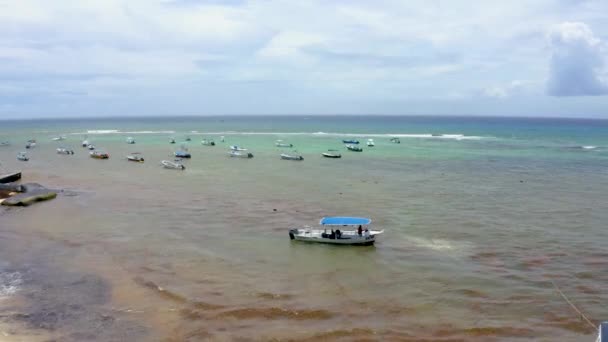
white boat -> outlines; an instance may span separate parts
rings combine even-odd
[[[37,144],[36,145],[36,140],[28,140],[27,144],[26,144],[25,148],[28,149],[34,148]]]
[[[371,219],[367,218],[353,217],[325,217],[321,219],[320,224],[323,228],[319,229],[314,229],[310,227],[298,228],[294,228],[289,230],[290,239],[299,241],[323,243],[339,245],[346,245],[369,246],[375,243],[377,235],[382,234],[384,230],[377,231],[366,228],[371,224]],[[344,227],[351,228],[342,230],[338,229],[334,231],[333,227]]]
[[[327,152],[323,152],[322,155],[323,157],[330,158],[340,158],[342,157],[340,153],[339,154],[337,150],[328,150]]]
[[[60,137],[55,137],[51,139],[54,141],[62,141],[66,139],[66,137],[64,136],[58,136]]]
[[[176,161],[174,162],[166,160],[162,160],[161,163],[161,165],[165,168],[170,169],[185,170],[185,166],[182,164]]]
[[[170,144],[175,144],[175,139],[174,138],[170,138],[170,140],[169,138]]]
[[[73,150],[62,147],[59,148],[56,149],[56,150],[58,154],[71,155],[75,154]]]
[[[82,144],[82,147],[87,147],[91,144],[90,143],[86,138],[85,140],[83,140],[81,144]]]
[[[608,342],[608,321],[600,323],[598,330],[598,335],[596,341],[597,342]]]
[[[126,156],[126,159],[129,161],[137,162],[142,163],[144,162],[144,159],[140,152],[135,152]]]
[[[286,160],[291,160],[300,161],[304,160],[303,156],[299,155],[292,155],[285,153],[283,153],[280,155],[281,159]]]
[[[361,152],[364,150],[360,147],[355,145],[346,145],[346,148],[351,151],[357,152]]]
[[[247,149],[240,147],[236,145],[232,145],[234,146],[230,146],[230,149],[234,151],[247,151]]]
[[[215,143],[213,139],[203,139],[201,142],[202,145],[209,146],[215,146]]]
[[[374,147],[375,145],[374,140],[372,139],[368,139],[366,144],[367,144],[368,147]]]
[[[399,138],[395,137],[394,137],[390,139],[390,142],[394,143],[399,144],[401,143]]]
[[[90,150],[91,150],[91,151],[96,149],[96,147],[94,145],[90,144],[89,143],[86,147]]]
[[[286,143],[281,140],[277,140],[275,143],[275,146],[280,147],[290,148],[294,146],[293,145],[289,143]]]
[[[10,142],[6,141],[2,141],[4,142],[0,142],[0,146],[10,146]]]
[[[26,153],[27,152],[19,152],[17,155],[17,159],[21,161],[28,161],[29,159],[29,158]]]
[[[127,137],[126,139],[126,143],[129,144],[135,144],[135,139],[132,137]]]
[[[223,136],[221,136],[220,139],[221,142],[225,142],[225,137]]]
[[[233,150],[229,152],[229,156],[231,157],[240,158],[253,158],[253,154],[237,150]]]

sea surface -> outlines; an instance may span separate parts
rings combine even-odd
[[[10,146],[0,146],[0,174],[22,169],[24,182],[36,182],[61,191],[57,199],[27,207],[0,210],[0,341],[200,341],[594,341],[596,332],[562,297],[566,296],[594,325],[608,316],[608,120],[457,117],[314,116],[130,118],[0,121],[0,141],[10,141]],[[320,218],[333,215],[371,217],[374,229],[386,230],[373,247],[339,247],[289,241],[288,227],[316,226]],[[183,144],[192,155],[184,171],[166,170],[159,165]],[[93,160],[80,144],[84,138],[111,155],[109,160]],[[255,155],[252,159],[229,158],[228,146],[241,145]],[[29,163],[15,160],[28,139],[37,139],[37,146],[28,151]],[[359,139],[364,152],[346,151],[341,139]],[[303,155],[303,162],[280,160],[282,150]],[[142,164],[127,162],[126,154],[141,151],[146,161]],[[342,159],[326,159],[320,155],[329,149],[341,150]],[[73,156],[55,154],[60,145],[76,150]],[[278,139],[295,146],[291,150],[274,147]],[[214,138],[216,146],[201,146],[202,138]],[[136,145],[127,145],[125,138],[134,137]],[[401,144],[390,143],[390,137],[400,137]],[[371,137],[376,147],[364,146]],[[65,134],[65,141],[51,140]]]

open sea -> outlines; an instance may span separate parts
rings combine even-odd
[[[0,121],[0,141],[9,141],[11,146],[0,146],[0,174],[22,169],[24,182],[36,182],[62,191],[56,199],[24,208],[0,208],[0,341],[491,341],[595,341],[596,332],[563,298],[560,291],[595,324],[608,318],[608,120],[459,117],[333,116],[225,117],[128,118]],[[315,226],[322,216],[363,216],[373,218],[373,228],[386,230],[373,247],[339,247],[289,241],[288,227]],[[166,170],[159,165],[184,143],[192,155],[184,171]],[[109,160],[93,160],[79,143],[85,138],[111,155]],[[229,158],[229,145],[243,146],[255,155],[252,159]],[[39,143],[29,151],[30,162],[15,160],[29,138]],[[341,139],[359,139],[363,153],[346,151]],[[304,157],[303,162],[280,160],[280,152],[295,150]],[[142,152],[144,164],[128,162],[124,157],[131,152]],[[320,157],[328,148],[341,150],[341,160]],[[73,156],[55,154],[60,145],[76,150]],[[277,139],[295,145],[292,150],[274,147]],[[202,138],[214,138],[217,146],[201,146]],[[375,140],[375,147],[364,146],[369,137]],[[134,137],[136,145],[127,145],[125,138]],[[390,137],[400,137],[401,144],[390,143]],[[51,140],[65,134],[65,141]]]

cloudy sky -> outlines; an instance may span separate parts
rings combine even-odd
[[[407,114],[608,117],[608,0],[515,0],[511,1],[417,0],[402,1],[324,0],[281,1],[203,0],[0,0],[0,118],[168,115],[273,114]]]

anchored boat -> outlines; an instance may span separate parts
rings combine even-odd
[[[368,147],[374,147],[375,145],[374,140],[370,138],[371,139],[368,139],[366,144],[367,144]]]
[[[2,141],[4,142],[0,142],[0,147],[5,146],[10,146],[10,142],[8,141]]]
[[[346,148],[351,151],[358,152],[362,152],[363,150],[362,148],[354,145],[346,145]]]
[[[336,150],[332,150],[334,149],[322,153],[322,156],[328,158],[341,158],[341,154]]]
[[[21,161],[28,161],[29,159],[29,158],[26,153],[27,152],[19,152],[17,155],[17,159]]]
[[[291,154],[283,153],[279,156],[284,160],[291,160],[300,161],[304,160],[303,156],[302,156],[298,154]]]
[[[358,140],[354,140],[350,139],[352,140],[343,140],[341,141],[345,144],[359,144],[359,141]]]
[[[598,335],[596,341],[597,342],[608,342],[608,321],[600,323],[600,325],[598,331]]]
[[[126,143],[129,144],[135,144],[135,139],[132,137],[127,137],[126,139]]]
[[[109,159],[109,154],[101,151],[91,151],[90,153],[90,157],[96,159]]]
[[[137,162],[142,163],[144,162],[144,159],[140,152],[135,152],[128,155],[127,155],[126,159],[129,161]]]
[[[26,149],[30,149],[35,147],[36,145],[36,140],[28,140],[28,141],[25,147]]]
[[[250,159],[248,158],[253,158],[253,153],[243,152],[243,150],[233,150],[229,152],[229,156],[231,157],[238,158],[245,158]]]
[[[184,158],[188,159],[191,158],[191,154],[186,151],[182,150],[177,150],[179,151],[174,152],[175,157],[180,158]]]
[[[401,143],[399,138],[395,137],[394,137],[390,139],[390,142],[393,143],[399,144]]]
[[[275,143],[275,146],[280,147],[290,148],[294,146],[293,145],[289,143],[286,143],[281,140],[277,140]]]
[[[170,169],[185,170],[185,166],[178,161],[173,162],[171,161],[163,160],[162,159],[161,164],[164,168]]]
[[[240,147],[236,145],[232,145],[234,146],[230,146],[230,149],[234,151],[247,151],[247,149],[245,148]]]
[[[214,140],[210,139],[203,139],[201,142],[202,145],[207,146],[215,146],[215,144]]]
[[[52,138],[53,141],[62,141],[66,139],[66,136],[60,136]]]
[[[57,154],[72,155],[74,154],[74,151],[70,149],[62,147],[56,149],[57,153]]]
[[[371,219],[358,217],[323,217],[320,222],[322,229],[313,229],[309,227],[289,229],[289,233],[290,239],[299,241],[323,243],[341,245],[351,245],[368,246],[374,244],[377,235],[382,234],[385,230],[377,231],[367,229],[371,222]],[[346,227],[342,230],[338,229],[334,231],[333,227]]]

